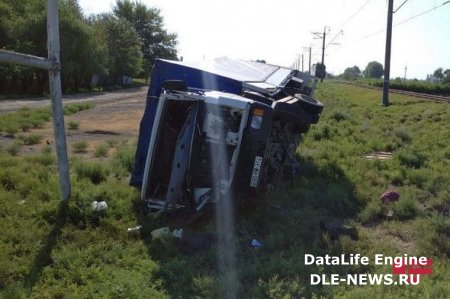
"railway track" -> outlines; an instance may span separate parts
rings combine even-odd
[[[395,89],[390,88],[389,92],[395,94],[405,95],[432,101],[446,102],[450,102],[450,97],[446,96],[441,96],[429,94],[407,91]],[[382,88],[365,84],[358,83],[345,81],[335,80],[336,83],[350,85],[365,88],[378,90],[382,91]]]

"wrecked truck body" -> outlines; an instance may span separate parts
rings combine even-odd
[[[324,105],[312,98],[317,78],[295,70],[261,63],[223,58],[193,66],[180,62],[158,60],[153,68],[146,109],[141,125],[134,171],[130,183],[141,187],[141,198],[152,211],[186,209],[199,212],[207,203],[218,201],[222,195],[233,194],[234,200],[241,200],[276,189],[283,175],[296,171],[295,151],[299,144],[301,134],[307,132],[310,126],[318,121]]]

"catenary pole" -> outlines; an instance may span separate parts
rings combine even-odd
[[[382,106],[389,106],[389,91],[390,69],[391,51],[392,29],[393,6],[393,0],[389,0],[388,6],[387,23],[386,43],[385,58],[384,78],[383,87],[383,91]]]
[[[62,100],[60,69],[60,53],[59,30],[58,4],[57,0],[47,0],[47,36],[48,58],[52,65],[49,71],[49,81],[51,97],[51,102],[53,114],[53,120],[55,139],[56,152],[57,156],[59,176],[61,191],[61,197],[63,201],[69,199],[71,192],[71,188],[68,157],[64,121],[64,114]]]

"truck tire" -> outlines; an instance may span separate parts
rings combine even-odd
[[[295,98],[299,99],[298,103],[304,110],[313,115],[317,115],[321,113],[323,109],[323,104],[320,102],[309,96],[301,94],[295,94]]]

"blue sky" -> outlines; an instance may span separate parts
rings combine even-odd
[[[375,60],[384,64],[385,43],[387,7],[387,0],[318,0],[312,1],[296,0],[140,0],[146,5],[160,9],[168,31],[177,33],[179,42],[178,49],[179,53],[187,62],[223,56],[252,60],[263,59],[270,63],[288,66],[292,65],[298,55],[303,53],[306,62],[309,54],[302,48],[312,46],[313,63],[321,60],[321,40],[314,39],[312,32],[323,32],[325,26],[328,26],[327,44],[332,38],[339,45],[329,45],[326,49],[325,63],[329,72],[336,74],[342,73],[346,67],[356,65],[363,70],[368,62]],[[450,3],[440,6],[448,0],[408,0],[394,16],[394,24],[410,19],[402,24],[394,26],[392,48],[391,77],[403,77],[407,66],[407,78],[417,78],[422,79],[439,67],[450,68]],[[112,10],[115,0],[78,0],[86,14],[108,12]],[[394,0],[394,9],[401,5],[405,0]],[[416,16],[435,7],[437,8],[421,16]],[[343,34],[337,34],[342,30]]]

